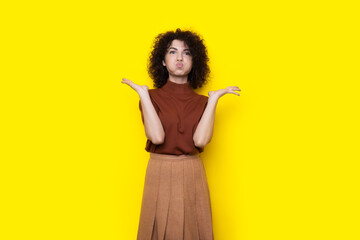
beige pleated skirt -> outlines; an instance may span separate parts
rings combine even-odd
[[[137,240],[214,240],[213,233],[212,215],[209,190],[204,166],[199,154],[193,155],[170,155],[166,154],[150,153],[150,158],[147,166],[138,231]]]

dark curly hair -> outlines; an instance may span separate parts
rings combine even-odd
[[[210,69],[208,65],[209,59],[207,54],[207,50],[203,42],[199,35],[191,31],[183,31],[178,28],[174,31],[169,31],[160,34],[155,38],[152,49],[153,49],[148,60],[148,72],[150,76],[154,82],[154,87],[160,88],[166,83],[169,76],[169,74],[165,66],[162,65],[162,59],[163,61],[168,48],[175,39],[184,41],[189,48],[192,56],[192,68],[188,75],[189,85],[194,89],[198,88],[207,83],[210,72]]]

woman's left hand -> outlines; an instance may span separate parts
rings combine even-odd
[[[219,98],[228,93],[230,93],[234,94],[238,96],[240,96],[241,95],[237,92],[234,91],[241,91],[238,86],[229,86],[224,89],[220,89],[215,91],[211,91],[208,93],[209,97],[215,97]]]

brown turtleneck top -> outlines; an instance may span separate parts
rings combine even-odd
[[[148,90],[151,100],[162,124],[165,132],[165,138],[163,143],[159,145],[154,145],[148,138],[147,140],[145,150],[149,152],[164,154],[182,155],[183,154],[195,154],[203,152],[203,148],[199,148],[194,145],[193,138],[195,131],[207,104],[208,98],[207,96],[197,94],[190,86],[188,82],[184,84],[178,84],[169,80],[161,88],[151,89]],[[141,104],[141,100],[139,100],[139,108],[141,112],[142,121],[144,124],[144,118]]]

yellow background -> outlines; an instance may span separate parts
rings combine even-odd
[[[217,108],[213,139],[202,154],[208,178],[213,210],[215,239],[219,240],[360,239],[359,220],[359,58],[359,8],[351,1],[224,1],[219,2],[199,1],[97,1],[12,1],[13,4],[1,3],[1,83],[0,88],[1,112],[0,219],[0,239],[100,239],[136,239],[145,173],[149,154],[144,150],[146,139],[138,106],[139,97],[131,88],[121,82],[122,77],[153,87],[146,71],[146,63],[153,39],[158,33],[179,28],[197,31],[203,38],[208,48],[212,73],[209,83],[197,92],[206,95],[208,91],[235,85],[241,88],[241,96],[227,94],[220,99]]]

